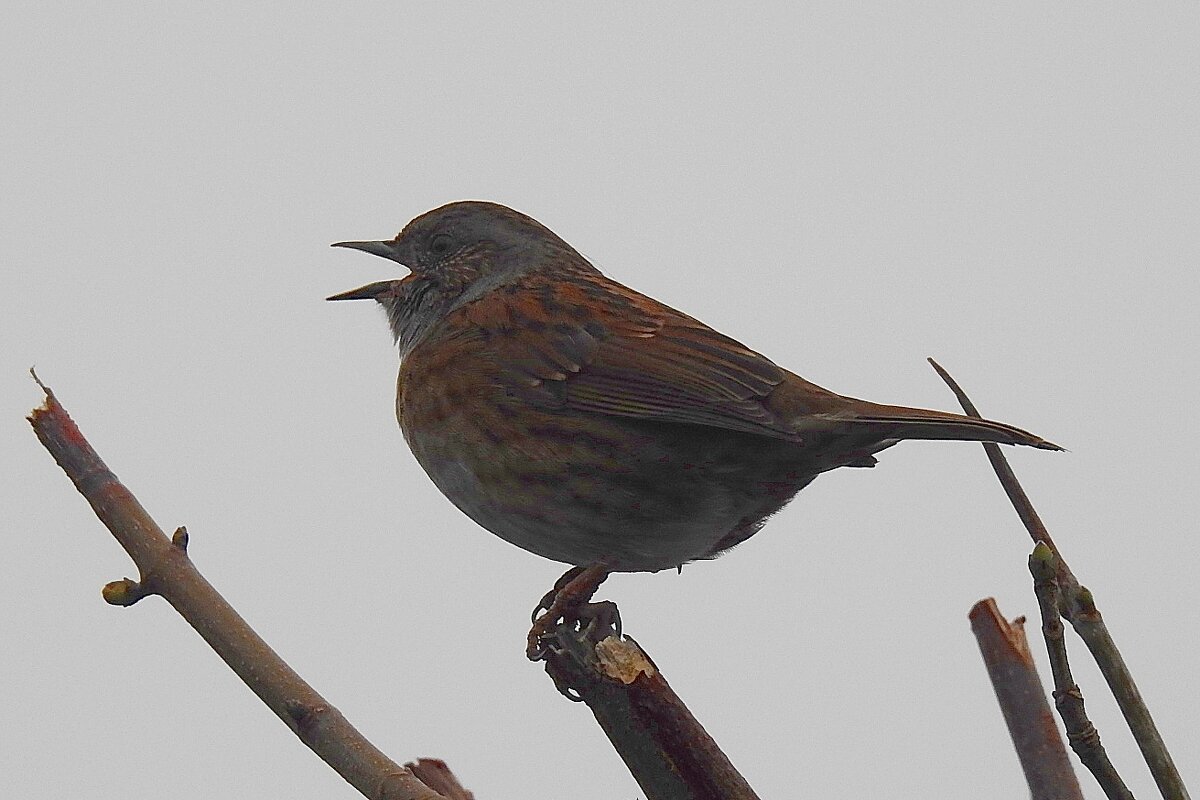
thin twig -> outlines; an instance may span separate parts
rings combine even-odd
[[[1096,607],[1091,592],[1085,587],[1080,587],[1075,593],[1072,604],[1075,610],[1070,619],[1073,628],[1086,645],[1111,689],[1163,797],[1167,800],[1188,800],[1189,794],[1167,748],[1139,691],[1131,673]]]
[[[253,691],[311,749],[366,797],[393,800],[446,800],[378,750],[273,651],[199,573],[186,553],[187,533],[181,528],[169,539],[132,494],[106,466],[50,390],[33,375],[45,393],[45,403],[28,417],[39,439],[134,562],[141,575],[137,581],[126,579],[107,584],[102,595],[114,605],[131,605],[147,595],[158,594],[171,604]]]
[[[1070,583],[1077,584],[1065,561],[1033,505],[1024,491],[1007,460],[998,446],[991,443],[984,443],[985,452],[1001,484],[1034,543],[1045,542],[1057,557],[1060,580],[1064,578]],[[927,358],[929,363],[951,390],[968,416],[982,418],[971,400],[948,372],[932,358]]]
[[[1055,556],[1045,543],[1038,543],[1029,558],[1029,568],[1034,580],[1034,589],[1039,605],[1044,640],[1046,644],[1054,682],[1053,696],[1072,748],[1085,766],[1091,772],[1110,800],[1133,800],[1133,796],[1111,762],[1101,742],[1098,732],[1086,714],[1082,692],[1074,682],[1066,651],[1063,626],[1058,611],[1060,601]]]
[[[1106,628],[1089,591],[1080,584],[1069,568],[1019,483],[998,445],[991,443],[982,444],[1001,483],[1034,542],[1044,542],[1055,558],[1055,578],[1061,594],[1057,611],[1067,620],[1089,648],[1117,701],[1159,789],[1165,800],[1188,800],[1189,794],[1125,663]],[[954,393],[968,416],[981,417],[974,405],[946,370],[930,357],[929,362]]]

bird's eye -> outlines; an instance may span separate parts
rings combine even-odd
[[[436,256],[441,256],[450,252],[454,243],[453,237],[446,233],[438,233],[430,240],[429,249],[432,254]]]

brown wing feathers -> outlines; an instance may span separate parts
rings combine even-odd
[[[470,305],[461,309],[480,330],[501,331],[487,342],[497,365],[503,365],[501,380],[526,401],[545,407],[709,426],[798,441],[810,434],[840,430],[856,439],[964,439],[1028,445],[1051,450],[1059,447],[1009,425],[942,412],[877,404],[840,396],[788,373],[763,356],[687,316],[598,275],[582,275],[574,282],[535,286],[505,294],[504,301]],[[538,337],[519,336],[524,328],[537,330]]]

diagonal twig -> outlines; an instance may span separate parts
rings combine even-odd
[[[160,595],[179,612],[230,667],[301,740],[365,796],[382,800],[446,800],[371,744],[333,707],[284,662],[214,589],[194,566],[187,554],[187,532],[181,528],[169,539],[129,490],[111,472],[52,393],[34,374],[34,379],[45,393],[45,402],[28,417],[37,436],[134,562],[141,575],[137,581],[126,579],[107,584],[102,596],[113,605],[130,605],[151,594]]]
[[[1047,649],[1055,688],[1053,693],[1056,707],[1063,721],[1072,748],[1082,762],[1096,778],[1110,800],[1133,800],[1133,796],[1116,770],[1101,743],[1099,733],[1086,714],[1082,692],[1074,682],[1066,650],[1063,625],[1058,611],[1061,602],[1054,555],[1045,543],[1039,543],[1029,558],[1028,565],[1034,580],[1034,589],[1040,612],[1043,636]]]
[[[1127,667],[1096,607],[1091,592],[1080,584],[1065,562],[997,444],[982,443],[996,474],[1035,544],[1043,541],[1054,558],[1054,578],[1061,593],[1057,612],[1067,619],[1091,652],[1120,708],[1162,795],[1167,800],[1188,800],[1189,794]],[[929,363],[947,384],[969,416],[981,417],[974,405],[948,372],[930,357]]]
[[[610,635],[596,643],[589,633],[570,623],[560,623],[546,634],[545,669],[562,693],[587,705],[649,800],[759,800],[755,792],[674,691],[644,650],[628,636]]]

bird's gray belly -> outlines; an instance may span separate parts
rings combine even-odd
[[[570,564],[605,563],[616,571],[656,571],[714,555],[754,533],[764,518],[778,510],[816,473],[803,467],[798,445],[755,435],[689,425],[647,422],[611,417],[575,417],[539,414],[527,437],[499,436],[482,428],[504,421],[465,417],[437,426],[405,426],[405,434],[417,459],[441,491],[463,512],[500,538],[543,557]]]

